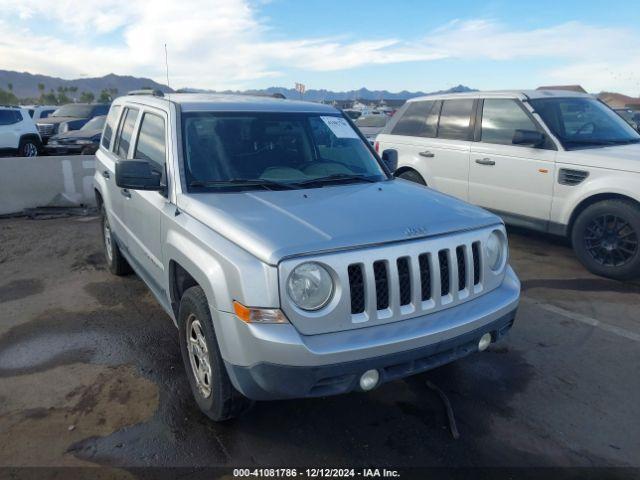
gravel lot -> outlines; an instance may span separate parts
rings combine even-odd
[[[0,219],[0,466],[38,465],[183,466],[227,465],[240,466],[341,465],[414,466],[640,466],[640,283],[620,283],[592,276],[579,265],[567,245],[558,239],[511,230],[512,263],[523,281],[523,301],[513,330],[503,341],[486,351],[420,376],[389,384],[369,393],[308,400],[259,403],[243,418],[223,425],[213,424],[198,410],[190,394],[173,325],[138,277],[114,278],[104,268],[97,217],[74,217],[50,220]],[[444,404],[426,385],[429,379],[449,395],[461,436],[455,441],[450,434]]]

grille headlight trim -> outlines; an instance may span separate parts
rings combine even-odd
[[[303,310],[310,311],[319,310],[328,304],[332,297],[335,289],[333,278],[327,269],[318,263],[314,262],[305,262],[294,268],[287,280],[287,293],[294,304]]]

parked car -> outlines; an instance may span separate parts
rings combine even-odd
[[[59,108],[58,106],[44,105],[30,105],[22,107],[27,110],[31,118],[36,122],[41,119],[47,118],[55,112]]]
[[[593,273],[617,279],[627,279],[640,276],[640,135],[604,103],[588,95],[564,91],[510,91],[430,96],[410,100],[377,137],[377,149],[394,149],[399,157],[398,177],[413,181],[489,209],[501,215],[506,222],[569,237],[579,260]]]
[[[0,106],[0,156],[16,155],[20,156],[29,157],[37,156],[41,147],[41,140],[35,125],[33,121],[26,110],[17,106]]]
[[[102,115],[91,119],[78,130],[69,131],[52,136],[45,147],[45,151],[51,155],[61,155],[74,154],[93,155],[98,149],[102,132],[105,124],[106,115]]]
[[[392,177],[389,168],[396,168],[393,152],[384,153],[384,162],[341,112],[327,105],[259,97],[216,95],[171,94],[169,98],[149,95],[121,96],[113,102],[98,150],[94,180],[97,202],[101,209],[105,255],[110,271],[121,276],[132,268],[143,279],[179,329],[179,342],[191,389],[200,408],[215,421],[238,415],[254,400],[324,396],[354,391],[367,391],[387,381],[418,373],[483,349],[511,329],[519,299],[519,281],[509,265],[507,239],[502,221],[495,215],[451,197]]]
[[[68,104],[60,107],[50,116],[44,119],[39,120],[36,124],[42,138],[43,143],[47,143],[50,137],[59,133],[65,133],[71,130],[77,130],[90,120],[97,116],[106,115],[109,109],[109,104],[78,104]]]
[[[635,110],[629,109],[615,109],[616,112],[635,129],[640,131],[640,112]]]
[[[353,121],[368,141],[373,144],[377,135],[381,132],[388,121],[391,118],[385,114],[378,114],[376,115],[362,116]]]

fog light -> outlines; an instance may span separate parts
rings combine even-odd
[[[492,340],[492,337],[490,333],[485,333],[480,339],[478,345],[478,350],[480,351],[484,351],[490,344]]]
[[[360,378],[359,384],[362,390],[367,391],[371,390],[378,384],[379,378],[379,372],[376,370],[367,370]]]

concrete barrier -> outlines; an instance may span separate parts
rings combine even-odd
[[[95,201],[92,184],[95,167],[95,155],[76,155],[74,156],[43,156],[30,158],[24,157],[12,157],[0,158],[0,215],[19,213],[26,209],[42,207],[64,207],[95,206]]]

